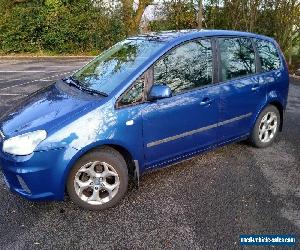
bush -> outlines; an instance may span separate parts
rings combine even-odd
[[[44,23],[44,13],[41,8],[36,8],[29,7],[27,8],[15,7],[14,10],[2,16],[0,23],[0,33],[1,51],[6,53],[29,52],[37,52],[40,48],[40,35],[43,29]]]
[[[93,7],[89,0],[72,1],[54,0],[45,0],[44,4],[32,2],[14,5],[10,10],[5,10],[3,14],[0,18],[0,52],[5,53],[28,53],[44,52],[53,54],[88,53],[94,54],[105,49],[125,37],[126,31],[117,10],[112,13],[103,7]]]
[[[172,30],[189,29],[197,27],[196,16],[195,10],[193,4],[189,1],[171,1],[169,2],[165,2],[162,8],[157,12],[158,16],[162,16],[164,18],[159,18],[158,20],[154,20],[150,22],[149,26],[152,31]]]

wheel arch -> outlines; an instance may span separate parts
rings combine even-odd
[[[125,147],[124,146],[117,143],[102,142],[104,143],[99,143],[88,146],[81,150],[79,152],[76,156],[76,159],[74,160],[72,165],[74,165],[75,162],[84,155],[87,154],[92,151],[103,148],[108,147],[109,147],[115,150],[122,155],[126,162],[129,171],[133,170],[134,172],[134,158],[132,153]],[[133,167],[132,165],[133,163]]]
[[[284,108],[283,104],[278,100],[270,100],[269,102],[265,102],[267,103],[263,106],[262,107],[256,115],[253,125],[253,127],[257,119],[260,114],[266,107],[270,105],[275,106],[278,110],[280,114],[280,131],[282,131],[283,125]]]
[[[126,161],[129,175],[133,176],[135,172],[136,168],[134,161],[134,158],[132,154],[128,149],[123,146],[119,144],[113,143],[102,143],[100,144],[90,145],[80,150],[73,156],[71,161],[69,163],[65,171],[63,179],[63,185],[65,190],[66,187],[67,179],[71,170],[74,165],[78,160],[79,159],[90,152],[94,151],[95,150],[107,147],[109,147],[115,150],[122,155],[122,156],[125,160]]]
[[[268,105],[272,105],[276,107],[278,110],[280,114],[280,125],[279,130],[282,131],[283,126],[283,122],[284,108],[282,104],[282,103],[277,100],[274,100],[270,102],[269,101]]]
[[[280,126],[279,131],[281,132],[283,127],[283,123],[284,119],[283,120],[284,112],[284,107],[282,103],[277,99],[273,99],[265,103],[266,104],[262,106],[260,110],[256,113],[255,118],[252,123],[252,130],[255,125],[256,121],[261,113],[266,107],[270,105],[274,106],[278,109],[280,116]]]

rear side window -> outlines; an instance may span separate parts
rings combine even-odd
[[[251,40],[247,38],[219,38],[219,45],[221,60],[221,70],[222,80],[224,81],[245,76],[255,73],[255,54],[253,46]]]
[[[275,70],[280,68],[281,64],[281,63],[278,52],[275,46],[271,42],[257,39],[256,38],[255,42],[258,52],[260,58],[262,71],[270,71]]]

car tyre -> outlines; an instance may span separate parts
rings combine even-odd
[[[253,146],[260,148],[268,147],[269,146],[273,143],[277,136],[279,131],[281,119],[280,118],[280,114],[278,110],[275,106],[271,105],[270,105],[265,108],[262,111],[259,115],[257,119],[250,135],[250,142],[251,142]]]
[[[104,147],[92,151],[82,156],[74,165],[69,174],[67,182],[67,191],[72,201],[76,204],[85,209],[92,210],[103,210],[114,206],[119,203],[126,193],[128,185],[128,170],[126,162],[121,154],[117,151],[109,147]]]

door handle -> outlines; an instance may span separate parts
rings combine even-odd
[[[259,91],[257,90],[261,87],[257,84],[255,85],[250,89],[253,91]]]
[[[213,100],[207,97],[205,97],[200,103],[201,106],[205,106],[208,105],[209,106],[213,101]]]

